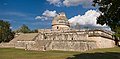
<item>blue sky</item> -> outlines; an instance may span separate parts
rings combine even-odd
[[[52,16],[49,20],[49,18],[46,20],[38,19],[34,19],[38,16],[42,16],[49,17],[42,14],[47,10],[53,12],[51,11],[55,11],[56,14],[61,12],[65,12],[68,18],[69,19],[70,19],[76,16],[80,15],[82,15],[80,16],[85,15],[86,12],[90,10],[95,10],[96,12],[96,8],[91,7],[92,0],[73,0],[75,1],[67,0],[0,0],[0,19],[2,20],[9,21],[11,24],[12,29],[14,30],[18,28],[23,24],[27,24],[25,25],[29,26],[30,29],[45,28],[51,28],[51,23],[52,19],[51,21]]]

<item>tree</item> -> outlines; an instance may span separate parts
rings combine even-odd
[[[29,27],[24,24],[19,28],[17,28],[19,29],[15,31],[18,33],[21,33],[19,32],[24,33],[29,33],[30,31]]]
[[[106,24],[106,25],[110,26],[110,28],[114,31],[116,31],[117,28],[120,27],[120,0],[93,0],[94,4],[92,5],[94,6],[98,5],[99,7],[99,9],[102,13],[101,14],[97,19],[97,23],[102,25]]]
[[[38,33],[38,31],[39,30],[35,29],[30,32],[32,33]]]
[[[115,31],[116,33],[114,34],[118,37],[120,37],[120,27],[117,27]]]
[[[14,38],[14,32],[12,32],[12,30],[10,28],[10,24],[8,22],[1,20],[0,21],[0,43],[3,42],[8,42]]]
[[[97,18],[97,23],[102,25],[106,24],[107,25],[111,27],[109,28],[113,29],[111,30],[115,32],[114,36],[116,39],[115,40],[116,44],[117,44],[119,40],[118,37],[120,38],[120,0],[93,0],[94,4],[92,5],[94,6],[98,5],[99,7],[99,11],[101,11],[101,15]]]
[[[118,42],[120,41],[119,37],[120,39],[120,27],[117,27],[115,31],[114,38],[115,36],[115,43],[118,47],[119,43]]]

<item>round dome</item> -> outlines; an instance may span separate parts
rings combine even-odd
[[[59,24],[64,24],[68,23],[67,19],[64,13],[63,12],[61,13],[57,15],[56,15],[52,21],[52,25]]]
[[[70,27],[69,26],[69,23],[67,19],[67,18],[63,12],[55,16],[53,20],[52,21],[52,26],[53,30],[55,28],[59,29],[57,28],[63,28],[61,29],[66,28]]]

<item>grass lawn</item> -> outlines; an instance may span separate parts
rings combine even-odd
[[[120,59],[120,48],[118,47],[114,48],[100,49],[91,50],[84,52],[77,52],[63,51],[26,51],[21,49],[9,48],[0,48],[0,59]]]

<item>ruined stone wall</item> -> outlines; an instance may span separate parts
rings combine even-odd
[[[115,47],[115,45],[114,40],[112,40],[110,35],[104,32],[98,31],[94,31],[88,32],[90,34],[86,34],[87,32],[81,31],[83,32],[77,31],[79,32],[69,32],[59,33],[61,32],[57,33],[56,32],[54,33],[40,33],[39,35],[39,39],[36,44],[39,46],[37,47],[41,47],[43,48],[42,50],[57,50],[72,51],[85,51],[90,49],[99,48],[108,48]],[[106,37],[102,37],[101,34],[104,34],[105,36]],[[95,42],[91,42],[91,40],[93,41]],[[87,41],[90,40],[90,42]]]
[[[14,48],[15,45],[10,43],[0,43],[0,48],[12,48],[10,47]]]
[[[90,41],[84,40],[86,41],[78,40],[64,40],[60,41],[56,40],[58,41],[52,41],[50,45],[48,45],[50,46],[46,48],[50,48],[47,50],[56,50],[69,51],[84,51],[93,49],[98,48],[96,46],[96,42],[94,41]]]
[[[15,43],[15,48],[25,49],[26,50],[37,50],[37,48],[35,48],[35,46],[36,42],[34,41],[17,41],[16,45]]]
[[[87,34],[83,34],[71,33],[42,33],[44,34],[40,34],[39,39],[42,40],[87,40],[88,36]]]
[[[27,42],[29,41],[26,41],[22,42],[24,41],[19,41],[16,46],[16,48],[18,48],[28,50],[38,50],[42,51],[51,50],[56,50],[69,51],[84,51],[93,49],[98,48],[96,46],[96,42],[95,41],[85,40],[37,40],[39,41],[34,42],[36,41],[32,42],[32,41]]]
[[[57,30],[68,29],[70,29],[69,26],[65,25],[60,24],[62,25],[59,24],[57,25],[52,26],[52,29]]]
[[[96,41],[98,49],[99,48],[110,48],[115,47],[115,43],[114,40],[102,37],[89,37],[88,40],[92,40]]]
[[[31,50],[38,50],[42,51],[49,50],[56,50],[71,51],[83,51],[99,48],[110,48],[115,46],[115,43],[113,39],[112,41],[112,35],[108,33],[101,31],[78,31],[80,30],[76,31],[72,30],[66,31],[58,31],[46,30],[42,30],[41,28],[42,32],[38,32],[40,33],[36,35],[37,34],[32,35],[32,39],[31,36],[28,35],[30,34],[26,34],[28,37],[27,39],[26,36],[22,35],[24,36],[19,36],[16,41],[14,38],[13,42],[14,41],[16,42],[12,44],[13,43],[4,43],[0,44],[0,47],[13,47],[22,49]],[[24,41],[23,39],[24,37]]]

